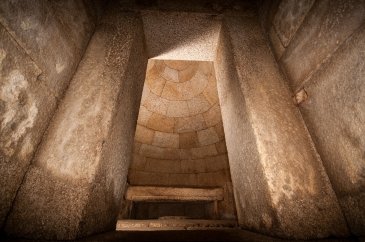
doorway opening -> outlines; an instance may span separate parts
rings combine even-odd
[[[116,230],[134,230],[137,226],[139,230],[150,230],[152,226],[162,229],[187,229],[203,227],[234,227],[236,223],[235,207],[223,126],[213,62],[200,61],[161,60],[149,59],[139,112],[134,141],[133,158],[128,175],[128,186]]]

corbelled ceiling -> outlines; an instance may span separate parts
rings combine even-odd
[[[218,186],[224,184],[229,178],[228,161],[221,115],[217,91],[217,86],[212,62],[182,61],[150,60],[148,65],[135,136],[134,157],[129,175],[130,184],[147,185],[200,186]]]

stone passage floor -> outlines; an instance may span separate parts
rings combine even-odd
[[[75,241],[90,241],[94,242],[99,241],[111,241],[136,242],[159,241],[161,242],[172,241],[176,242],[181,241],[193,241],[204,242],[208,241],[241,242],[288,242],[294,240],[286,240],[278,239],[238,229],[222,229],[218,230],[186,230],[164,231],[115,231],[101,234],[77,240]],[[365,238],[361,239],[353,238],[355,239],[335,239],[313,240],[295,240],[295,242],[316,242],[314,241],[323,242],[364,242]],[[0,241],[7,241],[28,242],[32,240],[15,239],[0,239]],[[44,242],[48,242],[51,240],[46,240]],[[39,240],[33,240],[34,241],[41,241]]]

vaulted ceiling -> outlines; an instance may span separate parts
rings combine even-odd
[[[184,61],[150,60],[148,64],[135,137],[134,157],[129,175],[130,184],[147,185],[200,186],[220,186],[229,180],[228,160],[225,141],[215,75],[212,62]]]

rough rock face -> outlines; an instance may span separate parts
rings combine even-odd
[[[44,1],[39,0],[35,1],[0,1],[0,120],[1,124],[0,131],[0,226],[1,227],[10,209],[14,198],[32,158],[51,117],[55,111],[57,100],[61,97],[71,78],[82,56],[93,31],[96,20],[96,9],[92,2],[74,1]]]
[[[270,22],[268,16],[263,13],[262,18],[270,39],[272,48],[281,68],[288,77],[288,81],[297,98],[304,91],[306,96],[305,100],[300,103],[299,107],[309,131],[318,151],[352,233],[359,235],[364,235],[365,228],[364,177],[365,162],[364,151],[364,127],[365,117],[364,104],[364,56],[363,52],[364,46],[365,1],[314,1],[303,1],[303,5],[295,6],[288,1],[281,1],[278,8],[272,10],[275,21]],[[286,38],[283,29],[297,29],[291,33],[284,46],[277,39]],[[285,9],[296,13],[286,18],[281,17]],[[267,5],[273,1],[265,1]]]
[[[147,60],[144,50],[142,24],[141,20],[132,14],[119,15],[118,8],[111,6],[99,25],[89,44],[84,57],[53,119],[31,167],[18,194],[7,222],[5,230],[8,234],[26,237],[57,239],[70,239],[115,228],[116,218],[118,211],[129,164],[131,157],[132,145],[145,72]]]

